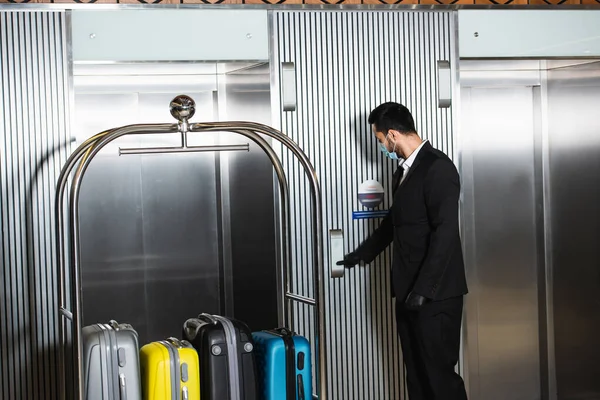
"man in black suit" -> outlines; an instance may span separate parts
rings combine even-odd
[[[393,242],[392,290],[396,300],[396,318],[407,374],[407,386],[410,400],[467,400],[463,379],[454,370],[458,361],[463,302],[467,289],[458,224],[458,206],[460,191],[460,179],[455,165],[445,154],[421,139],[415,129],[413,117],[407,108],[397,103],[385,103],[372,110],[368,120],[383,152],[390,158],[399,160],[400,166],[394,175],[393,205],[377,230],[354,251],[348,254],[337,264],[352,267],[362,262],[370,263]]]

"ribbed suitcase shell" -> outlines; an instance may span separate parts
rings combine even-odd
[[[193,318],[186,321],[183,330],[183,337],[191,343],[198,352],[201,365],[201,389],[203,400],[234,400],[230,388],[230,379],[238,379],[240,391],[240,400],[257,400],[257,388],[255,364],[251,331],[245,324],[237,320],[229,319],[235,330],[238,354],[238,371],[229,371],[228,360],[228,349],[224,329],[221,324],[212,322],[201,315],[199,318]]]
[[[199,358],[197,352],[188,342],[171,339],[165,341],[153,342],[142,347],[140,354],[141,371],[144,400],[200,400]]]
[[[278,330],[256,332],[252,334],[255,345],[257,368],[260,396],[260,400],[312,400],[312,373],[310,344],[307,339],[283,329]]]
[[[142,400],[139,364],[139,349],[137,332],[128,324],[118,324],[113,320],[109,324],[96,324],[84,327],[82,331],[83,342],[85,399],[88,400]]]

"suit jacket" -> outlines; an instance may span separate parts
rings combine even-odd
[[[402,184],[398,185],[404,169],[399,168],[394,177],[394,194],[392,207],[375,232],[358,247],[356,251],[363,261],[370,263],[393,242],[392,283],[392,290],[396,298],[404,300],[410,291],[433,300],[441,300],[466,294],[467,288],[461,243],[459,234],[458,209],[460,190],[460,180],[457,169],[451,160],[442,152],[433,148],[429,143],[425,143],[417,155]]]

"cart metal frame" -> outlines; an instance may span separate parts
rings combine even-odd
[[[248,122],[189,123],[195,112],[195,103],[189,96],[181,95],[171,100],[170,112],[179,122],[171,124],[140,124],[124,126],[99,133],[86,140],[72,153],[63,167],[58,179],[55,203],[56,219],[55,223],[59,297],[59,361],[60,399],[66,399],[68,391],[66,349],[71,347],[74,372],[73,390],[75,399],[84,400],[82,328],[82,296],[79,203],[81,183],[90,164],[101,149],[118,138],[128,135],[153,134],[181,134],[181,146],[126,149],[119,149],[119,155],[229,151],[249,150],[247,145],[188,146],[187,133],[212,132],[233,132],[250,139],[264,151],[272,163],[279,182],[280,205],[279,214],[281,227],[280,248],[280,264],[277,290],[279,323],[290,328],[293,324],[293,301],[315,306],[315,352],[317,384],[315,385],[317,399],[327,400],[327,371],[325,318],[323,285],[328,276],[323,264],[323,227],[320,188],[316,172],[307,156],[297,144],[282,132],[266,125]],[[313,271],[314,299],[292,293],[290,283],[292,269],[290,249],[290,229],[289,188],[281,162],[273,148],[261,135],[274,139],[291,151],[302,166],[309,180],[311,193],[313,245]],[[65,203],[65,193],[70,185],[68,203]],[[64,215],[67,209],[69,217],[67,224]],[[71,340],[69,345],[69,331]]]

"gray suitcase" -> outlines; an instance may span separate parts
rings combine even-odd
[[[142,400],[142,396],[139,363],[139,348],[137,332],[129,325],[110,321],[110,324],[95,324],[83,328],[83,343],[85,400]]]

